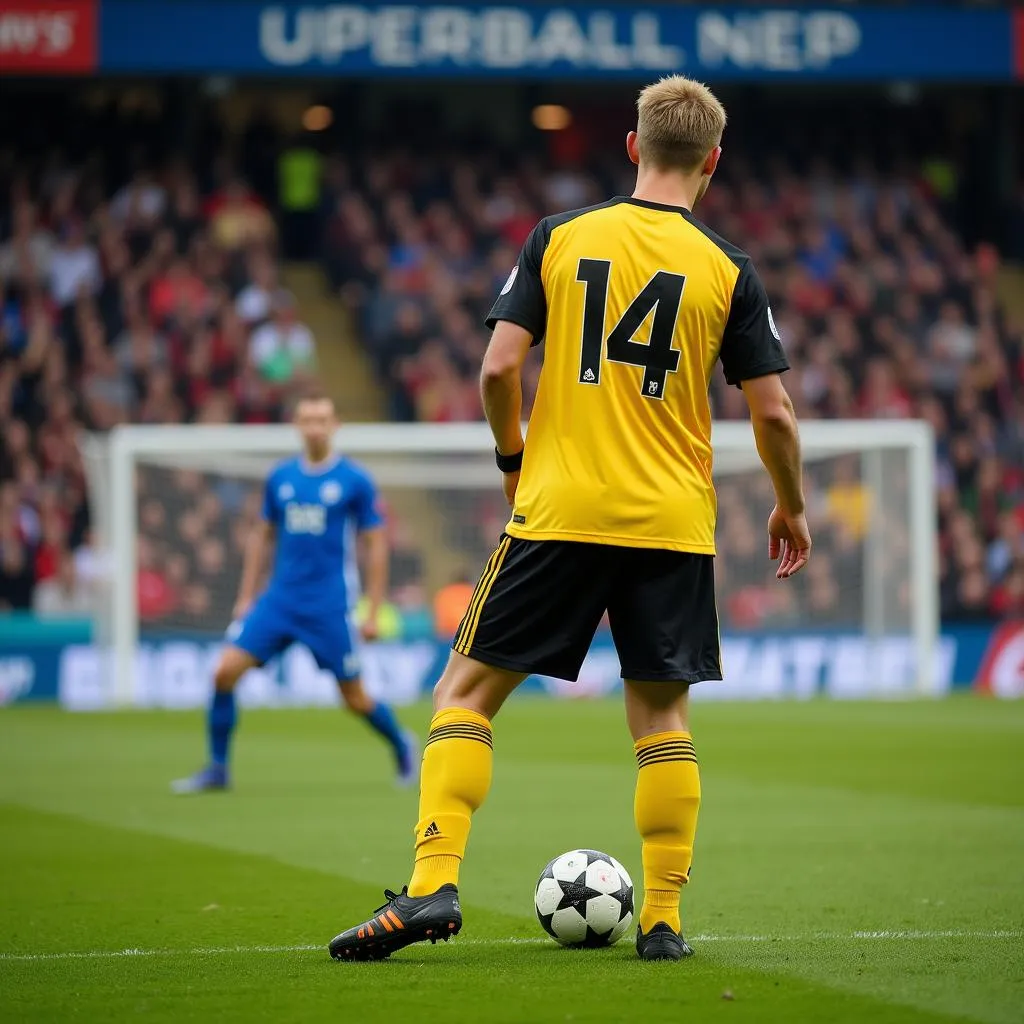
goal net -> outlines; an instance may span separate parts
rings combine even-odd
[[[872,696],[936,692],[947,673],[940,670],[932,439],[927,425],[911,421],[806,423],[802,430],[808,510],[816,550],[805,572],[781,585],[767,556],[765,523],[772,506],[772,488],[757,456],[750,425],[732,422],[715,425],[715,474],[719,497],[717,577],[726,682],[695,688],[697,698]],[[262,481],[275,461],[296,452],[299,439],[289,426],[127,427],[87,440],[86,451],[99,539],[110,548],[110,586],[96,595],[96,648],[74,703],[190,706],[206,700],[211,664],[231,620],[246,534],[259,514]],[[435,595],[454,580],[474,581],[507,520],[487,425],[356,425],[340,428],[335,446],[368,468],[383,494],[392,549],[390,595],[385,641],[363,651],[368,686],[398,701],[412,699],[431,683],[444,654],[444,628],[434,630]],[[303,704],[334,700],[333,687],[300,648],[245,684],[250,702]],[[596,694],[616,687],[619,667],[606,630],[601,629],[577,685],[536,681],[557,694]]]

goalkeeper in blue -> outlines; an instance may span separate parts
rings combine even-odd
[[[336,676],[343,705],[366,721],[392,749],[400,783],[411,783],[416,775],[417,753],[414,736],[400,727],[389,705],[371,699],[362,686],[351,613],[358,595],[357,544],[364,546],[367,610],[360,629],[363,640],[372,641],[378,634],[377,617],[386,589],[388,548],[374,483],[362,468],[331,451],[331,439],[337,424],[333,400],[318,393],[300,399],[294,420],[302,439],[303,454],[277,464],[265,482],[261,522],[252,531],[246,546],[241,583],[226,646],[214,675],[214,691],[208,715],[209,762],[199,773],[172,783],[176,793],[194,793],[229,788],[229,750],[237,722],[235,686],[246,671],[261,665],[296,642],[308,647],[318,666]],[[268,550],[276,538],[276,552],[268,586],[256,597]]]

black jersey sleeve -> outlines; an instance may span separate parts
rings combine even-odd
[[[765,289],[749,259],[743,261],[735,284],[729,316],[724,331],[720,354],[727,383],[740,387],[743,381],[787,370],[789,366],[769,305]]]
[[[547,304],[541,277],[541,266],[549,234],[545,220],[537,224],[528,237],[517,261],[485,321],[487,327],[492,330],[500,319],[519,324],[533,335],[533,345],[537,345],[544,337],[547,313]]]

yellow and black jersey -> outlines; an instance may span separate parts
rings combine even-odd
[[[747,255],[710,231],[686,209],[620,196],[598,206],[545,218],[534,228],[486,321],[491,329],[500,319],[517,323],[532,333],[535,344],[546,339],[544,364],[528,432],[521,478],[508,534],[529,540],[567,540],[713,554],[717,504],[712,481],[711,416],[708,392],[714,363],[720,358],[730,385],[788,369],[763,286]]]

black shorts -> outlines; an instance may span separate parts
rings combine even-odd
[[[452,646],[455,651],[496,667],[529,674],[535,673],[575,681],[605,611],[608,615],[623,678],[640,681],[678,681],[690,683],[722,679],[718,620],[714,588],[713,555],[564,541],[531,541],[504,535],[487,564]]]

